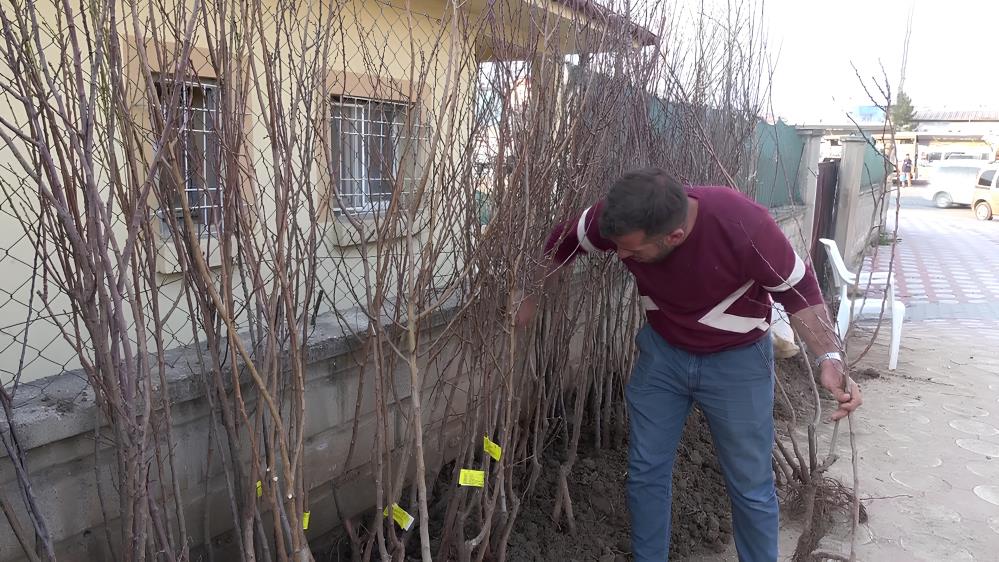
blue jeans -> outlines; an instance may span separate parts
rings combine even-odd
[[[772,346],[769,334],[750,346],[704,355],[695,355],[671,346],[647,324],[637,335],[639,355],[626,390],[630,419],[628,502],[632,523],[632,544],[636,562],[662,562],[668,560],[671,516],[672,470],[680,437],[691,406],[696,401],[707,418],[732,505],[734,534],[740,562],[773,562],[777,561],[779,516],[771,460],[774,437],[773,410],[774,391]]]

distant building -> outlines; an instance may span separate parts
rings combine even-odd
[[[888,127],[884,111],[876,106],[854,106],[836,115],[829,115],[812,122],[800,123],[798,127],[824,131],[820,154],[824,158],[839,158],[841,150],[841,137],[862,135],[870,138],[891,158],[900,161],[908,154],[917,165],[917,175],[922,175],[919,170],[940,160],[965,159],[986,162],[999,158],[999,108],[955,109],[922,107],[915,110],[911,130],[892,132]]]
[[[954,133],[964,135],[978,135],[983,136],[992,135],[999,136],[999,109],[993,109],[983,108],[967,110],[959,110],[943,108],[919,108],[914,111],[914,131],[932,133]]]

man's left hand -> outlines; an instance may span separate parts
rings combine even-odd
[[[823,387],[827,389],[839,403],[839,407],[832,415],[831,419],[835,421],[846,417],[862,404],[863,400],[860,388],[853,379],[846,376],[843,363],[835,360],[826,360],[820,366],[820,381]],[[843,385],[846,378],[847,384]]]

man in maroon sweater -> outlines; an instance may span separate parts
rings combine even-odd
[[[767,210],[736,191],[725,187],[685,187],[663,170],[645,169],[627,173],[612,186],[606,198],[554,229],[545,247],[548,286],[578,253],[615,252],[635,277],[647,323],[637,335],[639,355],[626,389],[630,418],[628,502],[632,520],[632,541],[635,560],[660,562],[668,559],[670,530],[672,467],[684,422],[695,401],[707,417],[732,504],[736,546],[741,562],[775,562],[778,555],[778,510],[772,467],[774,382],[772,346],[769,331],[773,301],[781,303],[815,359],[821,383],[840,403],[832,419],[845,417],[863,402],[859,387],[845,375],[839,344],[811,267],[798,256]],[[538,307],[535,297],[525,297],[518,312],[518,324],[525,325]]]

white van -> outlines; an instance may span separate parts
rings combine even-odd
[[[967,149],[946,151],[942,150],[926,151],[922,150],[916,163],[916,175],[919,180],[933,182],[935,177],[936,171],[943,167],[955,165],[963,166],[982,165],[990,163],[993,159],[992,155],[987,151],[978,149],[966,148]]]
[[[973,201],[974,189],[979,173],[986,163],[981,161],[955,160],[939,164],[934,171],[932,180],[923,192],[925,198],[932,201],[938,208],[945,208],[955,205],[971,205]]]

